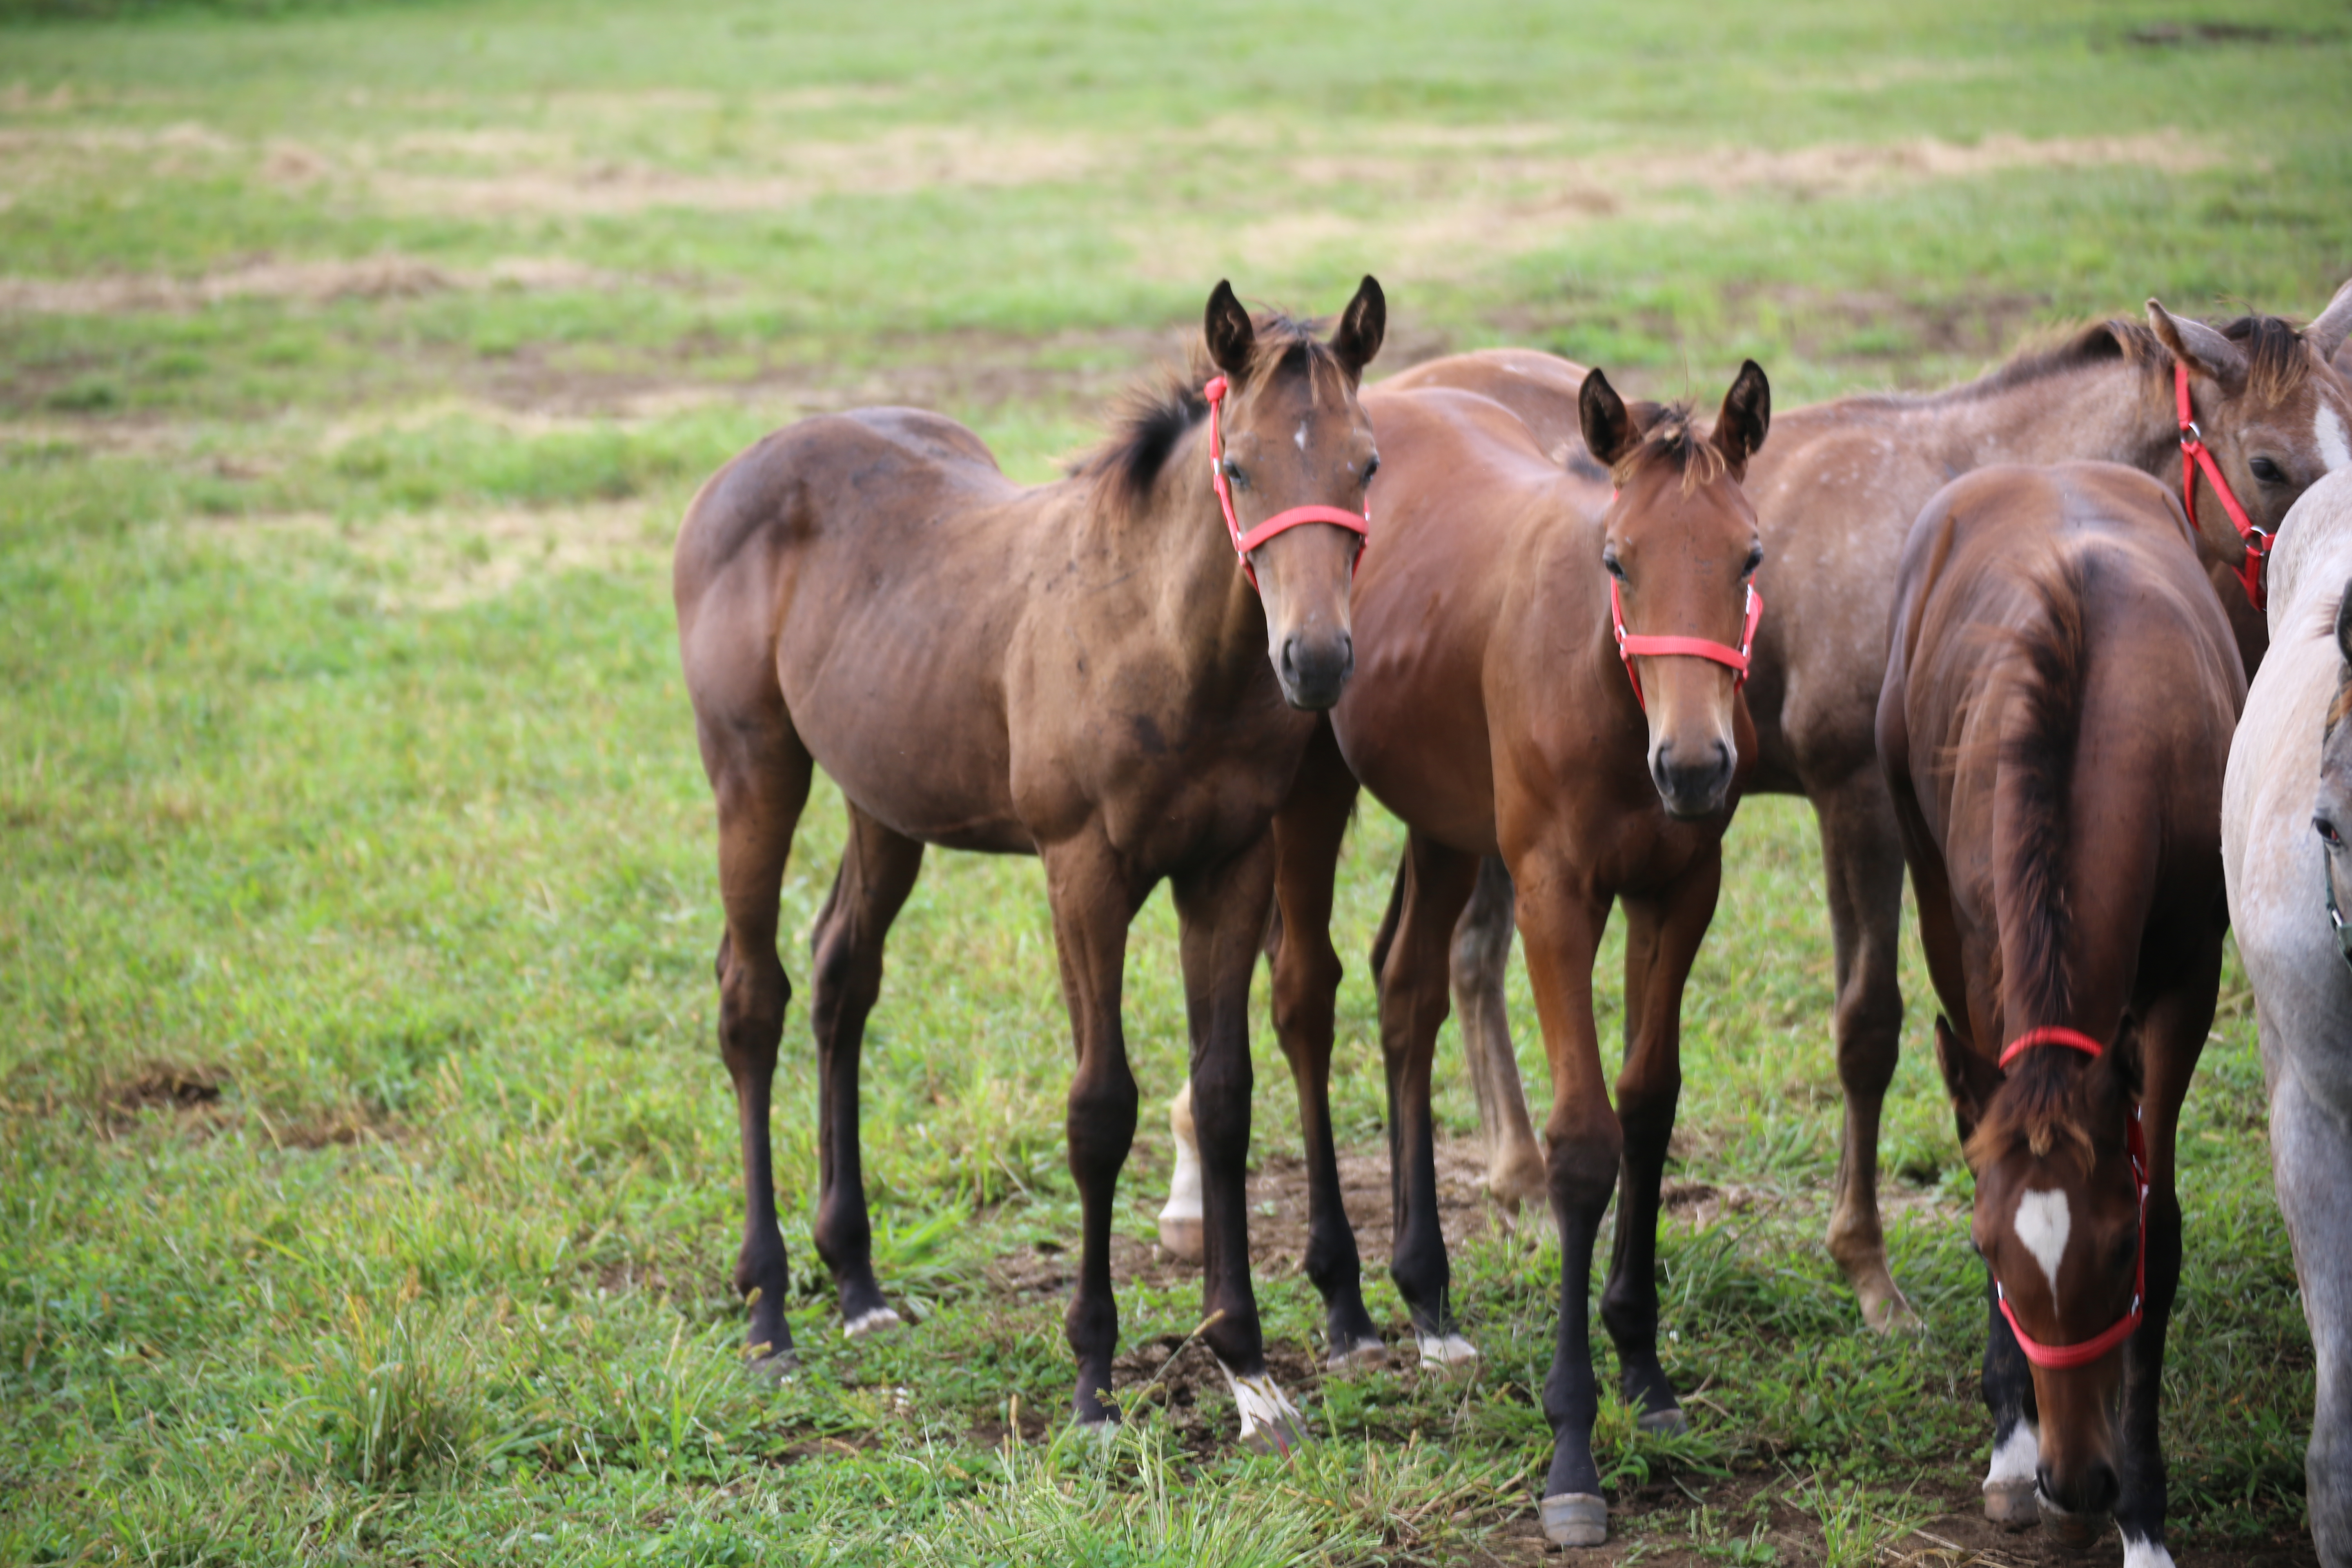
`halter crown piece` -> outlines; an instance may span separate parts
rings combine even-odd
[[[2066,1346],[2046,1345],[2031,1338],[2019,1324],[1998,1278],[1994,1277],[1998,1304],[2029,1363],[2053,1370],[2072,1369],[2095,1362],[2129,1338],[2141,1324],[2144,1313],[2147,1197],[2150,1185],[2140,1109],[2135,1107],[2126,1129],[2126,1146],[2137,1191],[2139,1212],[2139,1241],[2133,1297],[2128,1311],[2114,1324],[2091,1340]],[[2042,1045],[2059,1045],[2081,1051],[2096,1059],[2105,1049],[2095,1038],[2064,1026],[2043,1026],[2026,1031],[2005,1046],[1998,1063],[2004,1069],[2023,1050]]]
[[[2194,420],[2190,394],[2189,374],[2186,364],[2175,359],[2176,398],[2183,463],[2183,504],[2193,536],[2197,528],[2196,497],[2197,475],[2200,470],[2211,483],[2245,547],[2239,575],[2251,606],[2259,611],[2267,607],[2263,569],[2274,537],[2255,526],[2231,490]]]
[[[1738,648],[1695,637],[1629,634],[1623,618],[1618,581],[1612,574],[1610,584],[1611,615],[1615,640],[1638,705],[1646,712],[1646,701],[1633,660],[1638,657],[1680,656],[1705,658],[1729,668],[1735,672],[1735,691],[1744,686],[1749,670],[1753,640],[1763,609],[1763,601],[1750,582],[1746,588],[1743,626]],[[1618,494],[1612,490],[1612,506]]]
[[[1304,505],[1279,511],[1244,534],[1239,525],[1223,464],[1223,447],[1219,418],[1220,406],[1230,389],[1226,376],[1213,377],[1202,389],[1209,405],[1209,440],[1213,486],[1232,541],[1253,588],[1258,584],[1249,552],[1289,529],[1309,522],[1328,522],[1356,532],[1361,542],[1368,542],[1370,523],[1369,495],[1362,514],[1327,505]]]

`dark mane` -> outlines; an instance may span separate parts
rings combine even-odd
[[[1106,438],[1070,465],[1071,477],[1099,480],[1122,505],[1134,510],[1146,503],[1176,446],[1207,416],[1208,405],[1202,389],[1216,372],[1202,343],[1194,342],[1181,371],[1170,366],[1133,385],[1117,403]],[[1318,377],[1327,373],[1345,380],[1345,370],[1319,335],[1323,322],[1271,311],[1253,314],[1255,342],[1245,384],[1234,391],[1247,393],[1285,372]]]
[[[2016,1143],[2023,1142],[2036,1159],[2046,1159],[2062,1147],[2085,1170],[2096,1159],[2091,1133],[2091,1108],[2084,1103],[2083,1089],[2090,1080],[2090,1057],[2064,1047],[2042,1047],[2022,1052],[1989,1103],[1964,1152],[1972,1168],[1981,1170]]]
[[[1688,401],[1670,404],[1635,403],[1627,410],[1633,423],[1643,430],[1640,442],[1617,461],[1610,476],[1622,489],[1640,468],[1663,462],[1681,476],[1685,494],[1722,476],[1727,466],[1719,447],[1692,425],[1693,406]]]
[[[2071,798],[2089,650],[2084,611],[2093,567],[2088,554],[2062,557],[2034,585],[2043,613],[2018,635],[2011,652],[2018,663],[2018,707],[2000,741],[2000,790],[2010,834],[1994,873],[2005,1012],[2044,1023],[2061,1023],[2070,1016],[2072,988],[2068,960],[2073,921],[2067,885]]]
[[[2249,359],[2248,391],[2264,406],[2273,405],[2301,389],[2310,374],[2311,358],[2300,331],[2279,317],[2250,313],[2217,329],[2226,337],[2244,350]]]

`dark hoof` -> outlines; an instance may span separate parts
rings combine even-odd
[[[1677,1406],[1657,1411],[1645,1411],[1637,1418],[1637,1427],[1643,1432],[1664,1435],[1681,1435],[1689,1432],[1689,1423],[1683,1410]]]
[[[2110,1522],[2110,1515],[2072,1512],[2055,1507],[2046,1500],[2038,1500],[2038,1511],[2044,1531],[2064,1548],[2072,1552],[2085,1552],[2098,1546],[2105,1535]]]
[[[1566,1493],[1542,1499],[1538,1508],[1545,1537],[1554,1545],[1564,1547],[1592,1547],[1606,1544],[1608,1536],[1606,1500],[1595,1494]]]

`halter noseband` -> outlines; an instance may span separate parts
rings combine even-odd
[[[2149,1183],[2140,1108],[2136,1106],[2126,1129],[2126,1146],[2137,1191],[2139,1212],[2139,1241],[2133,1298],[2127,1312],[2106,1331],[2088,1341],[2063,1346],[2044,1344],[2031,1338],[2019,1324],[1997,1274],[1994,1278],[1998,1305],[2029,1363],[2053,1370],[2071,1369],[2094,1363],[2125,1342],[2141,1324],[2144,1315],[2147,1200]],[[2026,1031],[2005,1046],[1998,1063],[2004,1069],[2023,1050],[2041,1045],[2059,1045],[2084,1052],[2096,1060],[2105,1048],[2092,1037],[2064,1026],[2043,1026]]]
[[[1230,390],[1228,379],[1222,375],[1212,378],[1202,389],[1209,406],[1209,440],[1213,486],[1231,538],[1252,587],[1258,586],[1249,553],[1278,534],[1308,522],[1328,522],[1354,531],[1360,538],[1358,554],[1370,535],[1369,494],[1361,515],[1328,505],[1304,505],[1279,511],[1245,533],[1240,529],[1222,461],[1223,452],[1219,416],[1221,403]]]
[[[2193,538],[2197,529],[2195,492],[2200,470],[2210,481],[2245,548],[2238,574],[2252,607],[2259,611],[2266,608],[2266,591],[2263,577],[2264,564],[2274,537],[2257,527],[2234,495],[2204,440],[2193,416],[2188,365],[2175,359],[2175,378],[2180,446],[2183,455],[2183,503]]]
[[[1746,587],[1743,626],[1738,647],[1694,637],[1629,633],[1624,624],[1618,579],[1612,574],[1609,586],[1612,628],[1619,653],[1639,706],[1646,712],[1646,701],[1633,660],[1638,657],[1680,656],[1706,658],[1734,670],[1736,690],[1743,687],[1748,675],[1754,637],[1764,605],[1751,581]],[[1612,490],[1611,503],[1613,507],[1620,492]]]

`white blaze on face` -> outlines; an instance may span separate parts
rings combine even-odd
[[[2046,1277],[2054,1301],[2058,1289],[2058,1274],[2071,1229],[2070,1205],[2064,1191],[2030,1191],[2021,1197],[2013,1221],[2013,1232],[2039,1263]]]
[[[2344,421],[2336,410],[2323,404],[2317,410],[2315,419],[2315,439],[2326,468],[2329,472],[2352,466],[2352,439],[2348,439]]]

